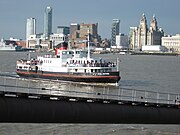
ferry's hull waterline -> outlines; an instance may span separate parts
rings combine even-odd
[[[17,70],[16,73],[20,76],[28,78],[37,78],[50,79],[57,80],[70,81],[77,82],[94,83],[110,83],[118,83],[121,77],[119,76],[119,72],[104,73],[104,76],[102,72],[102,75],[101,75],[86,73],[88,74],[76,73],[72,73],[74,74],[68,73],[64,73],[56,72],[58,73],[50,72],[43,72],[43,73],[39,71],[40,72],[27,71],[29,72],[21,70]]]

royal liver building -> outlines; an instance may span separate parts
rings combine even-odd
[[[156,17],[154,16],[153,16],[151,21],[150,23],[150,27],[148,30],[147,23],[147,22],[145,14],[143,14],[141,20],[140,18],[140,23],[139,27],[130,27],[130,33],[129,37],[130,43],[130,49],[135,50],[141,50],[142,48],[142,46],[149,45],[161,45],[161,39],[164,34],[163,30],[161,29],[162,28],[158,29]]]

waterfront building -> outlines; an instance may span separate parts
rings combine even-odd
[[[44,50],[42,51],[49,51],[47,50],[52,49],[60,43],[64,42],[68,42],[68,36],[65,35],[61,33],[60,34],[56,33],[49,35],[49,39],[48,40],[44,39],[43,34],[39,33],[41,34],[38,34],[30,35],[27,41],[27,46],[25,47],[31,48],[35,48],[40,47]]]
[[[83,37],[87,38],[87,33],[89,29],[89,35],[90,33],[91,37],[95,38],[98,37],[98,23],[94,24],[89,24],[81,23],[80,26],[80,37],[82,37],[83,39]]]
[[[52,49],[52,41],[48,40],[44,40],[44,38],[42,39],[43,38],[38,38],[37,35],[30,35],[30,36],[26,44],[26,47],[29,48],[36,49],[40,49],[42,51],[46,51],[50,49]]]
[[[111,46],[116,46],[116,35],[120,34],[119,33],[120,25],[120,20],[118,19],[113,19],[112,23],[111,32]]]
[[[50,6],[46,7],[44,14],[44,33],[45,39],[49,39],[49,37],[52,33],[52,7],[48,7]]]
[[[100,44],[100,47],[105,48],[110,48],[111,41],[106,38],[102,40]]]
[[[94,24],[87,24],[83,23],[79,24],[74,24],[74,23],[70,25],[70,41],[71,47],[80,48],[86,48],[87,44],[87,38],[88,32],[89,30],[90,40],[90,44],[96,46],[98,46],[101,40],[100,36],[98,34],[98,23]]]
[[[60,33],[55,33],[53,34],[50,35],[50,40],[52,43],[53,48],[54,47],[63,42],[67,42],[68,40],[68,36],[64,35],[66,34]]]
[[[148,32],[147,25],[147,20],[145,15],[143,12],[142,18],[141,18],[139,27],[137,33],[138,31],[137,35],[138,37],[137,36],[138,40],[137,38],[138,43],[137,43],[139,48],[143,47],[142,46],[147,44],[147,30]]]
[[[163,37],[164,33],[162,29],[163,28],[160,28],[158,29],[157,23],[155,15],[153,15],[153,17],[151,21],[150,27],[147,34],[147,45],[161,45],[161,38]]]
[[[180,53],[180,34],[175,34],[177,35],[173,36],[170,35],[162,37],[162,45],[166,47],[166,49],[167,47],[169,51],[174,52]]]
[[[36,19],[34,18],[29,18],[27,19],[26,28],[26,39],[28,39],[30,35],[32,35],[36,34]]]
[[[146,46],[142,46],[142,51],[148,53],[152,53],[155,52],[153,53],[167,52],[168,51],[166,47],[161,45],[144,45]]]
[[[44,35],[43,33],[37,33],[39,34],[34,34],[29,36],[29,37],[26,41],[26,47],[29,48],[36,49],[40,49],[44,51],[47,51],[48,49],[52,49],[52,41],[48,40],[45,40]]]
[[[129,40],[130,49],[137,51],[135,50],[141,50],[142,48],[142,46],[149,45],[161,45],[161,39],[164,34],[163,30],[161,29],[163,28],[158,29],[157,21],[155,16],[153,16],[153,17],[150,24],[150,28],[148,30],[147,24],[147,20],[145,14],[143,13],[141,20],[140,18],[140,23],[139,27],[130,27],[130,31]]]
[[[128,45],[128,36],[123,34],[119,33],[119,35],[116,35],[116,48],[123,49],[128,49],[129,48]]]
[[[68,35],[70,34],[70,27],[64,26],[57,26],[57,34],[61,34]]]
[[[129,48],[131,48],[133,50],[137,50],[138,46],[137,45],[137,33],[138,27],[130,27],[129,38]]]
[[[70,26],[70,39],[74,39],[79,37],[77,33],[77,31],[80,29],[80,25],[76,23],[71,23]]]

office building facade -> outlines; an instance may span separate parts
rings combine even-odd
[[[162,45],[166,47],[167,49],[168,47],[168,50],[172,52],[176,52],[180,53],[180,34],[176,34],[175,36],[167,35],[169,36],[162,37]]]
[[[101,39],[99,35],[98,34],[98,23],[92,24],[87,24],[83,23],[79,24],[74,23],[70,25],[70,42],[72,47],[83,48],[87,47],[86,46],[88,33],[89,30],[89,33],[91,45],[94,44],[92,45],[98,46]]]
[[[45,39],[49,39],[49,37],[52,33],[52,7],[48,7],[50,6],[46,7],[44,14],[44,35]]]
[[[64,26],[57,26],[57,34],[62,34],[66,35],[66,36],[70,34],[70,27]]]
[[[27,40],[30,36],[31,35],[37,34],[36,33],[36,19],[34,18],[29,18],[27,19],[26,28],[26,38]]]
[[[128,49],[129,48],[128,43],[128,36],[124,34],[119,33],[119,35],[116,35],[116,48],[121,49]]]
[[[111,32],[111,46],[116,46],[116,35],[120,34],[119,33],[120,25],[120,20],[118,19],[113,19],[112,23]]]

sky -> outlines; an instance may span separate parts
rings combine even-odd
[[[22,39],[25,39],[26,27],[26,19],[32,17],[36,19],[37,23],[36,29],[37,33],[43,33],[44,11],[47,6],[51,6],[53,9],[53,31],[55,34],[57,26],[70,26],[71,23],[98,23],[98,31],[102,38],[110,38],[111,33],[111,29],[112,19],[120,19],[120,32],[128,35],[130,27],[139,26],[139,22],[141,17],[143,13],[146,15],[148,26],[149,27],[152,16],[155,15],[158,23],[158,27],[163,28],[165,34],[169,34],[174,35],[180,33],[180,10],[179,6],[180,4],[180,0],[0,0],[0,38],[8,39],[11,37]]]

